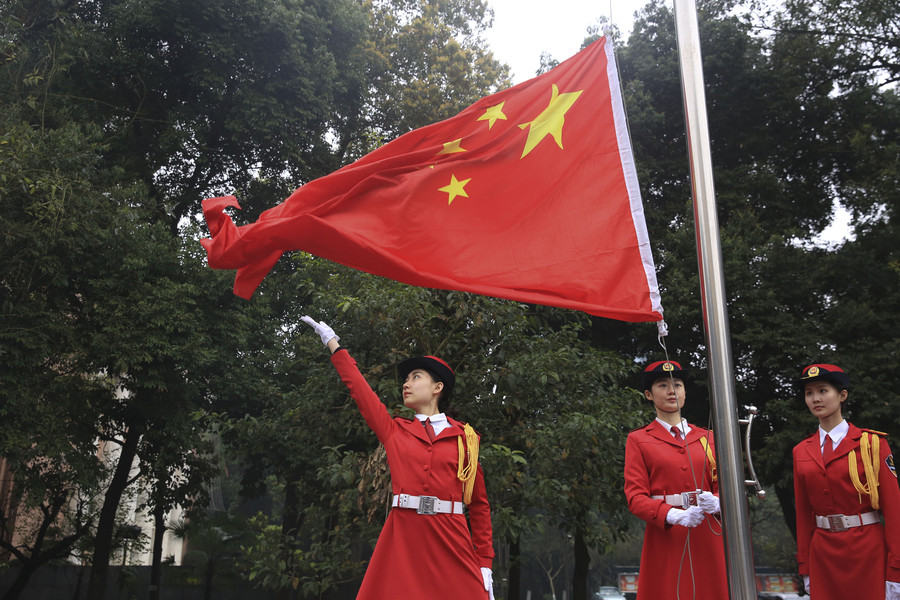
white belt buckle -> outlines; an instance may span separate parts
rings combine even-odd
[[[828,515],[827,518],[829,525],[829,529],[833,532],[842,532],[847,530],[848,528],[845,523],[844,516],[845,515],[839,514],[835,515]]]
[[[681,495],[682,502],[682,506],[685,510],[691,506],[695,506],[698,505],[698,498],[699,492],[695,491],[690,491],[688,492],[682,492]]]
[[[431,515],[436,515],[435,506],[438,499],[434,496],[420,496],[418,506],[416,510],[418,514]]]

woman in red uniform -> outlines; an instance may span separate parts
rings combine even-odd
[[[728,598],[724,551],[720,524],[710,516],[719,513],[718,489],[711,432],[688,423],[680,416],[685,400],[684,380],[687,374],[677,361],[658,361],[647,366],[642,375],[643,394],[654,406],[657,418],[648,425],[633,431],[627,437],[625,459],[625,493],[630,511],[646,522],[637,593],[637,600],[722,600]]]
[[[438,408],[447,404],[455,381],[454,371],[442,360],[431,355],[404,360],[399,366],[404,404],[416,411],[416,419],[393,418],[362,376],[353,359],[338,343],[338,338],[328,325],[305,315],[302,320],[313,327],[331,353],[331,360],[355,401],[361,414],[385,448],[390,471],[394,505],[381,532],[357,597],[363,600],[385,600],[397,598],[458,600],[463,599],[493,600],[491,567],[493,555],[491,518],[482,469],[477,462],[478,436],[470,426],[445,416]],[[468,509],[471,532],[464,513],[465,505]]]
[[[892,454],[883,433],[858,428],[843,419],[842,407],[848,396],[849,377],[840,367],[830,364],[813,364],[803,369],[800,379],[806,404],[819,423],[818,431],[796,445],[793,450],[793,468],[796,514],[798,568],[812,600],[834,600],[850,598],[857,600],[900,600],[900,494]]]

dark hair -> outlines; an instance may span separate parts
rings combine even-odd
[[[430,369],[422,369],[430,375],[435,382],[440,382],[444,384],[442,389],[438,397],[438,405],[443,413],[445,412],[451,401],[452,393],[452,388],[448,387],[447,382],[442,380],[439,374]]]

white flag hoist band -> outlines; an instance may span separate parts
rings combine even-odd
[[[406,508],[415,510],[419,514],[430,515],[439,514],[463,514],[463,502],[457,501],[441,500],[433,496],[415,496],[407,494],[398,494],[393,496],[392,507]]]
[[[876,511],[866,512],[866,513],[850,515],[837,514],[829,515],[815,515],[816,526],[822,529],[834,532],[842,532],[848,529],[866,525],[875,524],[880,522],[880,512]]]
[[[663,495],[652,495],[651,498],[657,500],[663,500],[666,504],[683,509],[698,505],[698,500],[697,498],[700,492],[699,490],[678,493],[677,494]]]

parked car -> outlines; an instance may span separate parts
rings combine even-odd
[[[625,596],[621,594],[617,588],[612,586],[602,586],[594,593],[594,600],[626,600]]]

